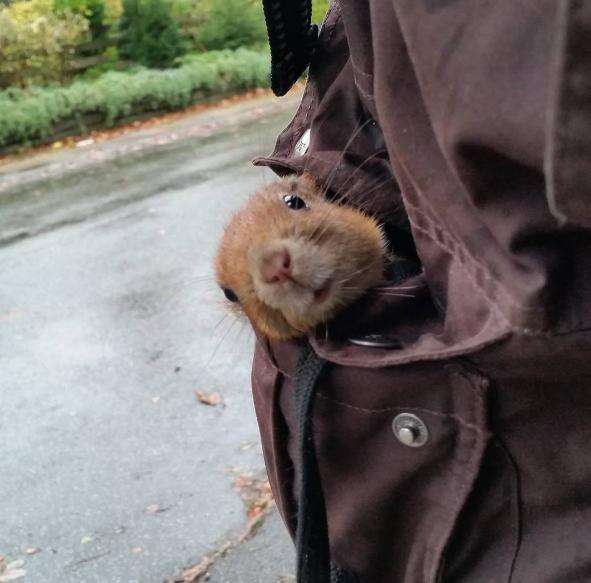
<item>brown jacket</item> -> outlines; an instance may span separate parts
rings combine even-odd
[[[347,314],[338,334],[310,339],[317,353],[333,363],[323,381],[314,411],[314,433],[328,515],[332,559],[364,583],[573,583],[591,581],[591,232],[591,2],[584,0],[340,0],[334,3],[322,28],[302,104],[270,157],[257,160],[280,173],[309,170],[333,192],[346,192],[350,201],[388,217],[390,233],[409,254],[407,220],[424,272],[401,285],[401,297],[387,293]],[[254,397],[270,479],[282,516],[293,534],[298,476],[290,382],[298,348],[295,343],[257,344],[253,372]],[[426,425],[429,440],[421,447],[410,447],[398,439],[391,422],[400,413],[414,414]],[[401,347],[361,347],[346,340],[349,326],[352,334],[380,332],[399,339]],[[308,128],[311,132],[308,151],[300,140]]]

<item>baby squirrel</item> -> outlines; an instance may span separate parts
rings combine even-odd
[[[304,335],[320,324],[326,322],[373,287],[383,282],[384,265],[388,254],[385,236],[375,219],[354,208],[327,200],[311,175],[280,178],[257,191],[231,219],[225,229],[215,258],[216,279],[227,299],[238,307],[262,333],[273,339],[287,339]]]

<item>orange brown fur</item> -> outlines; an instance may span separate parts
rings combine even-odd
[[[227,224],[215,259],[216,275],[219,286],[231,290],[237,295],[241,308],[252,322],[263,334],[275,339],[286,339],[306,334],[319,324],[330,319],[344,307],[381,282],[386,247],[381,229],[374,219],[355,209],[327,201],[310,176],[281,178],[256,192]],[[288,248],[294,259],[294,273],[299,283],[282,287],[268,285],[261,281],[257,266],[266,250],[278,245]],[[283,201],[285,193],[293,193],[305,201],[309,209],[292,211]],[[312,289],[325,280],[329,281],[330,291],[326,300],[315,302]]]

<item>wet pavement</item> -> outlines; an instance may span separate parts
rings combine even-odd
[[[0,554],[8,560],[24,560],[24,583],[163,583],[211,553],[244,529],[247,521],[243,501],[233,486],[236,477],[249,472],[259,476],[264,468],[249,386],[253,334],[245,324],[226,315],[211,274],[211,260],[222,225],[236,206],[271,175],[249,165],[252,157],[269,151],[279,130],[290,120],[298,96],[280,102],[263,98],[145,130],[111,141],[29,158],[0,167]],[[213,563],[210,582],[292,582],[293,550],[275,510],[256,534]],[[219,393],[223,402],[213,407],[200,403],[194,392]]]

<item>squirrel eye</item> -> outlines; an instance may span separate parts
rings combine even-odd
[[[238,298],[237,296],[231,289],[227,288],[222,288],[222,290],[225,296],[229,301],[234,302],[238,302]]]
[[[286,194],[283,198],[284,203],[292,210],[299,210],[308,208],[305,201],[301,198],[293,194]]]

